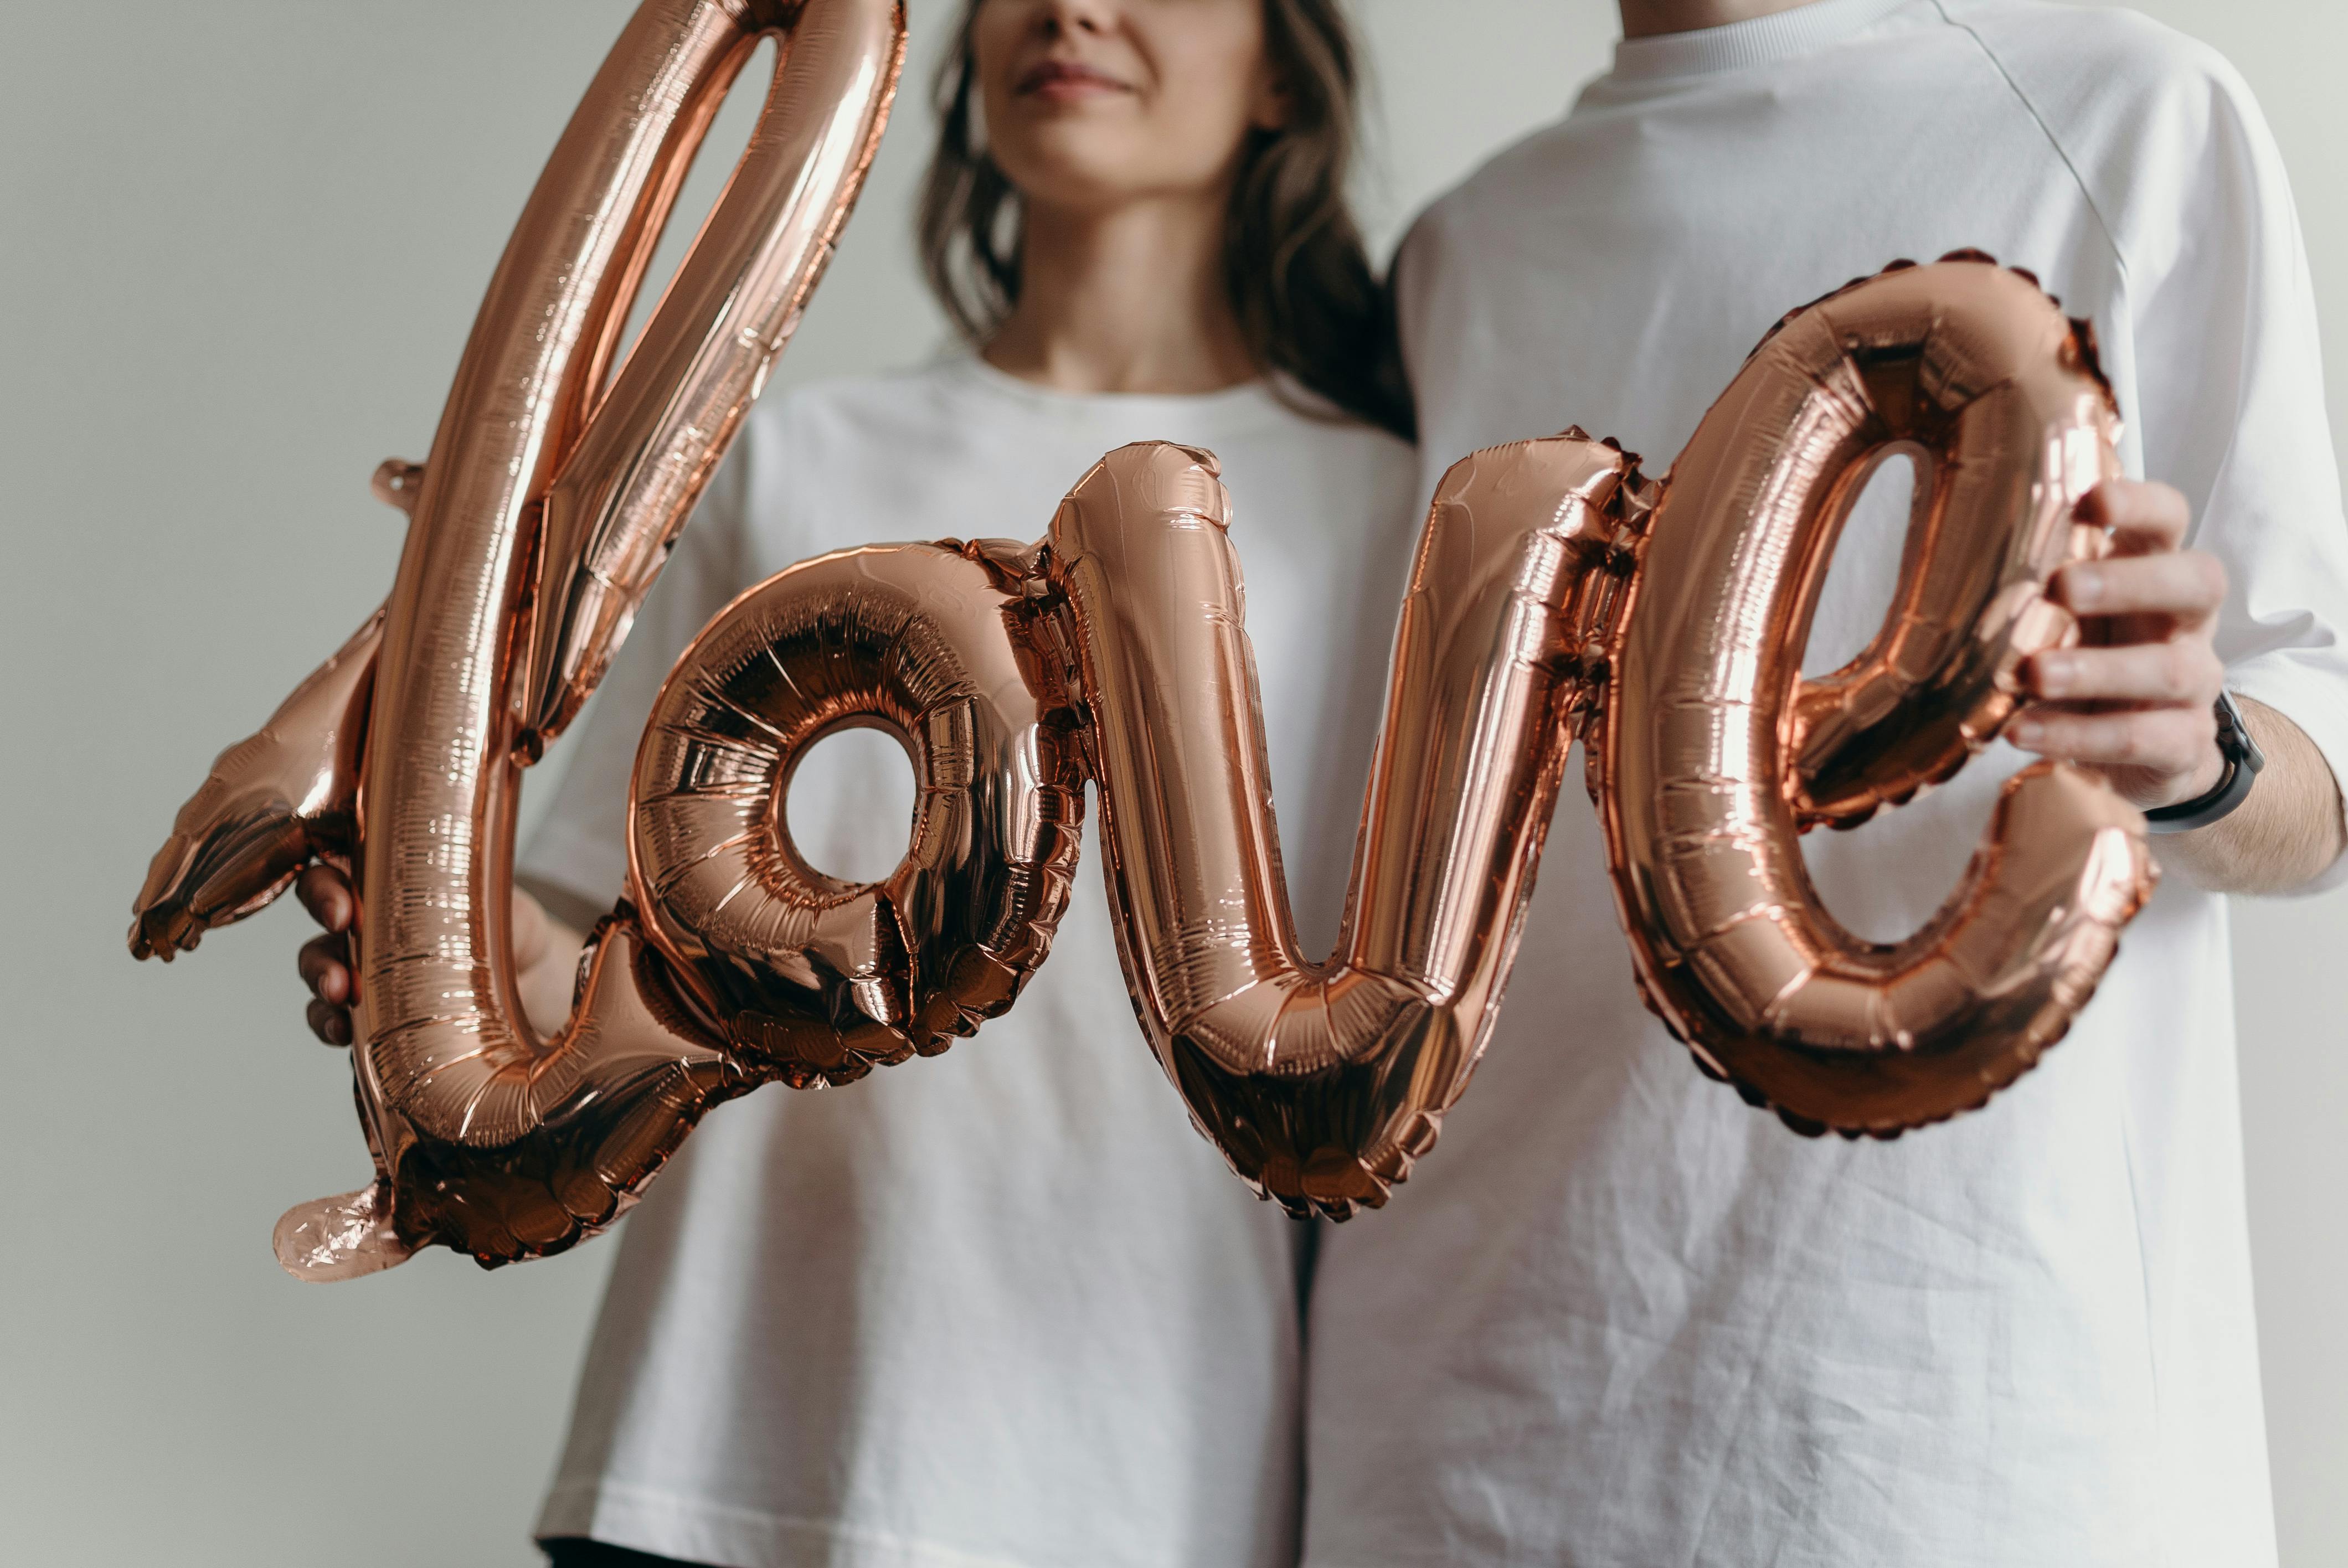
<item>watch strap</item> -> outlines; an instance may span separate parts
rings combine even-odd
[[[2145,815],[2149,831],[2157,834],[2182,833],[2209,825],[2235,812],[2247,797],[2266,759],[2251,736],[2230,694],[2221,692],[2214,705],[2219,749],[2228,765],[2214,788],[2196,798],[2147,810]]]

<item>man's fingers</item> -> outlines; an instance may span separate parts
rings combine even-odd
[[[2224,600],[2228,581],[2222,564],[2214,557],[2201,551],[2172,551],[2068,564],[2053,579],[2053,598],[2082,617],[2134,614],[2165,614],[2181,624],[2195,625],[2211,617]]]
[[[2041,652],[2031,659],[2027,673],[2028,687],[2036,697],[2059,702],[2101,701],[2182,706],[2202,713],[2215,702],[2222,687],[2225,669],[2206,639],[2181,636],[2168,641],[2116,647],[2058,649]]]
[[[2140,768],[2166,775],[2189,775],[2201,765],[2205,748],[2214,749],[2214,723],[2208,710],[2168,707],[2135,712],[2106,713],[2074,713],[2044,708],[2027,709],[2008,726],[2006,735],[2017,747],[2055,759],[2107,766]]]
[[[331,933],[346,930],[352,922],[354,905],[347,880],[337,868],[316,863],[305,868],[297,879],[295,888],[299,900],[319,925]]]
[[[2182,493],[2168,485],[2116,478],[2099,486],[2080,500],[2075,513],[2081,521],[2110,528],[2122,553],[2173,550],[2180,545],[2191,524],[2190,507]]]
[[[306,1018],[312,1032],[323,1042],[337,1046],[349,1046],[352,1039],[352,1024],[347,1009],[335,1007],[324,1001],[314,999],[308,1004]]]
[[[297,968],[304,980],[318,999],[338,1007],[346,1006],[351,1000],[351,979],[344,939],[339,934],[319,937],[304,945],[297,957]]]

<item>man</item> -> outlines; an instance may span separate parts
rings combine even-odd
[[[2274,1562],[2243,1207],[2225,892],[2284,891],[2338,875],[2348,749],[2348,541],[2324,415],[2309,280],[2280,160],[2246,89],[2219,57],[2132,15],[1997,0],[1621,0],[1627,41],[1565,119],[1502,154],[1426,215],[1405,247],[1396,276],[1428,480],[1468,449],[1582,424],[1664,464],[1783,312],[1893,260],[1976,247],[2035,272],[2072,314],[2092,317],[2124,417],[2128,473],[2089,500],[2123,557],[2063,573],[2055,591],[2115,644],[2040,657],[2027,672],[2037,702],[1951,785],[1852,835],[1817,835],[1805,850],[1828,907],[1860,935],[1894,939],[1921,924],[1956,886],[2000,782],[2035,753],[2101,765],[2137,803],[2206,817],[2229,768],[2211,707],[2223,683],[2270,761],[2239,810],[2154,844],[2168,875],[2067,1040],[1983,1111],[1889,1143],[1802,1139],[1703,1077],[1637,1001],[1591,814],[1570,795],[1557,814],[1507,1009],[1476,1084],[1392,1205],[1326,1237],[1313,1295],[1307,1564],[1900,1565],[2271,1564]],[[1896,508],[1870,508],[1849,525],[1807,654],[1814,671],[1855,653],[1881,618],[1900,549]]]

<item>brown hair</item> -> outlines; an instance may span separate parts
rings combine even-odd
[[[1261,369],[1282,372],[1350,415],[1408,437],[1414,430],[1413,406],[1399,364],[1392,302],[1373,269],[1344,194],[1353,154],[1358,77],[1354,39],[1335,0],[1263,0],[1266,47],[1288,111],[1279,129],[1250,131],[1233,184],[1224,241],[1224,280],[1244,341]],[[998,329],[1019,297],[1021,231],[1018,192],[974,138],[974,65],[970,39],[980,0],[968,0],[933,90],[942,125],[919,210],[919,239],[930,286],[966,339],[982,343]]]

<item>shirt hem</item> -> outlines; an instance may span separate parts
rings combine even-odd
[[[969,1550],[836,1520],[780,1515],[644,1487],[602,1480],[558,1485],[549,1492],[531,1534],[536,1541],[580,1538],[714,1568],[1044,1568],[1043,1560]],[[1090,1552],[1086,1560],[1107,1568],[1169,1568],[1164,1562],[1143,1563]]]

